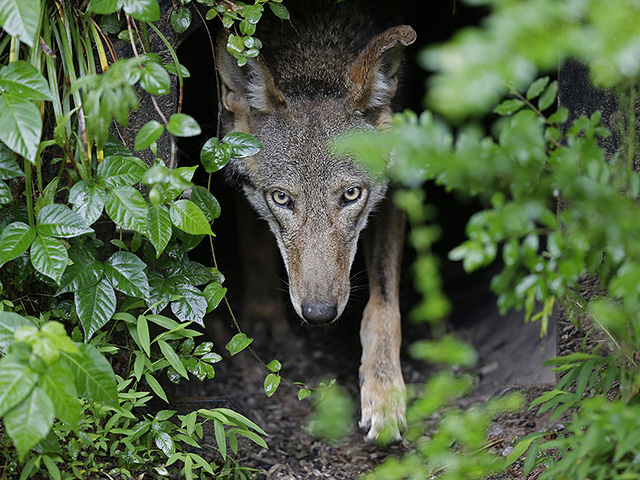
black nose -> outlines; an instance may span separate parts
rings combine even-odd
[[[311,324],[318,325],[326,324],[331,322],[337,317],[337,308],[334,304],[323,302],[310,302],[302,306],[302,315],[305,320]]]

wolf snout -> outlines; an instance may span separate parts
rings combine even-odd
[[[322,301],[312,301],[302,305],[302,317],[309,323],[313,325],[321,325],[330,323],[335,320],[338,314],[338,307],[333,303]]]

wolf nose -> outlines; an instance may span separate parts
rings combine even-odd
[[[310,302],[302,306],[303,318],[312,325],[320,325],[329,323],[335,319],[337,315],[337,308],[334,304],[323,302]]]

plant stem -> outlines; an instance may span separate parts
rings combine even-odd
[[[32,166],[30,162],[26,158],[24,162],[25,182],[25,195],[27,207],[27,211],[29,223],[30,226],[35,226],[34,210],[33,205],[33,199],[32,176]]]

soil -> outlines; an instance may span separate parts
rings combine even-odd
[[[181,406],[186,409],[221,406],[231,407],[255,421],[268,433],[268,451],[247,442],[241,446],[237,459],[240,464],[254,468],[258,479],[354,479],[376,466],[389,456],[401,456],[412,448],[403,443],[382,447],[365,443],[357,425],[359,399],[357,378],[360,350],[357,328],[359,322],[349,320],[327,330],[312,330],[301,328],[293,317],[290,323],[292,334],[284,341],[257,342],[255,349],[267,362],[276,357],[283,362],[283,378],[316,386],[321,379],[333,378],[345,389],[354,404],[351,434],[336,444],[314,437],[307,428],[314,404],[310,398],[301,401],[297,400],[297,388],[283,381],[276,394],[267,399],[263,390],[265,371],[249,352],[243,352],[232,358],[227,358],[219,365],[216,378],[206,383],[192,383],[182,388]],[[467,408],[506,391],[520,390],[529,402],[545,391],[553,388],[555,376],[540,365],[544,360],[556,355],[556,319],[552,319],[548,336],[541,338],[539,324],[524,324],[522,313],[515,312],[503,317],[498,313],[494,297],[485,289],[492,272],[486,272],[478,278],[472,278],[453,292],[454,313],[447,323],[459,336],[473,344],[478,351],[479,359],[472,371],[479,379],[472,393],[461,400],[458,406]],[[550,423],[547,416],[537,416],[525,406],[520,412],[499,415],[488,431],[487,445],[494,452],[505,457],[511,452],[514,440],[534,431],[562,429],[561,421]],[[403,334],[403,374],[409,389],[424,383],[434,372],[433,367],[406,355],[406,347],[414,341],[428,336],[428,326],[406,324]],[[221,346],[235,332],[223,326],[229,319],[213,317],[209,322],[211,334]],[[559,330],[564,342],[580,345],[578,330],[570,324],[562,325]],[[510,471],[494,479],[521,479],[521,467],[516,463]]]

